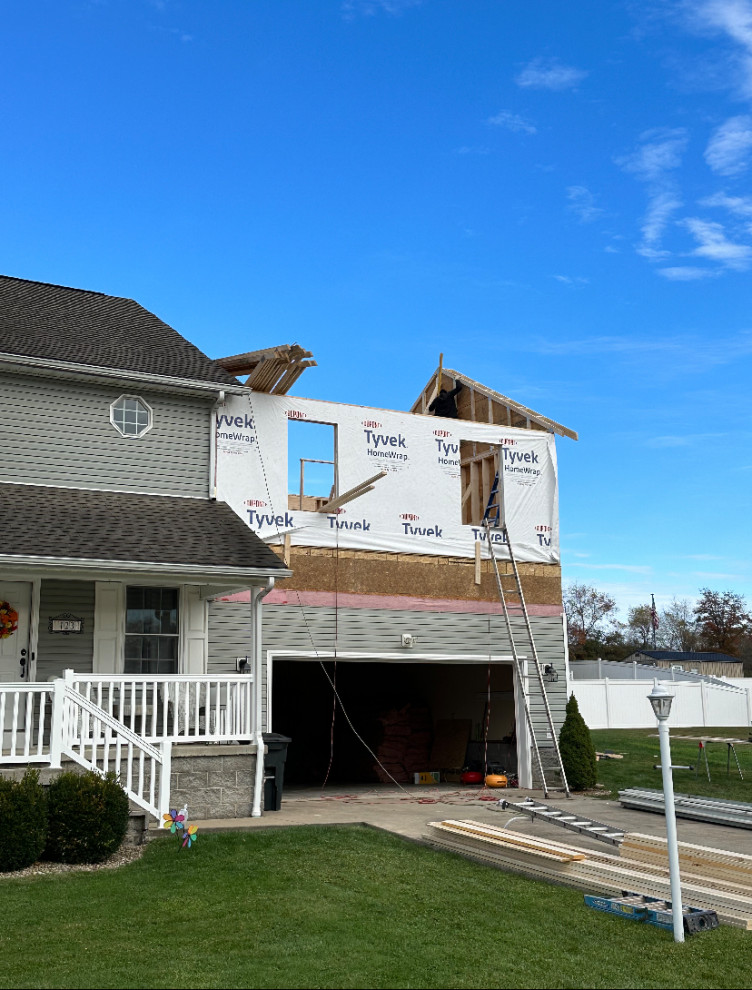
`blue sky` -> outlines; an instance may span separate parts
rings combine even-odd
[[[558,441],[564,578],[595,584],[628,604],[696,595],[699,587],[731,588],[752,598],[748,495],[752,477],[749,382],[752,371],[752,322],[749,285],[752,268],[752,0],[584,0],[574,5],[555,0],[79,0],[4,0],[0,33],[0,272],[134,297],[214,356],[296,340],[314,352],[320,366],[302,377],[301,395],[408,409],[444,352],[445,363],[581,432],[580,442]]]

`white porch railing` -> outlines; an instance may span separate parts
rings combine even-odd
[[[53,684],[0,683],[0,763],[50,763],[50,730],[53,707],[54,688]]]
[[[199,742],[251,741],[254,730],[254,685],[251,675],[154,675],[146,677],[114,674],[80,674],[67,671],[63,673],[75,690],[148,741]]]
[[[62,737],[61,756],[67,756],[83,767],[103,775],[113,771],[131,800],[158,819],[170,808],[171,743],[163,740],[157,749],[67,684],[62,682],[62,729],[60,734],[55,733],[53,719],[53,738]]]
[[[82,675],[66,669],[61,677],[47,683],[0,683],[0,764],[42,763],[59,768],[63,756],[101,774],[114,771],[131,800],[159,819],[169,806],[171,747],[176,742],[207,743],[252,741],[255,728],[253,679],[248,676],[215,676],[189,675],[138,677],[127,675]]]

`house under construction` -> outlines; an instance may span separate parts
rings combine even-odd
[[[577,440],[577,433],[455,371],[438,367],[408,413],[290,397],[287,390],[313,362],[311,353],[295,345],[221,359],[218,363],[252,387],[250,395],[228,395],[216,412],[216,491],[282,559],[293,575],[263,598],[264,728],[291,736],[287,775],[290,783],[412,781],[414,772],[441,769],[451,781],[462,766],[499,766],[518,775],[522,787],[539,782],[542,766],[550,784],[556,784],[556,738],[565,713],[567,652],[558,543],[558,501],[555,436]],[[247,650],[247,592],[214,600],[209,609],[209,673],[235,672]],[[433,417],[428,408],[441,387],[451,390],[458,382],[457,419]],[[515,566],[524,597],[514,594]]]

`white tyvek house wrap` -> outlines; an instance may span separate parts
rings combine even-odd
[[[289,531],[293,544],[466,557],[473,557],[478,539],[486,557],[485,533],[480,527],[461,525],[459,440],[473,440],[500,445],[505,466],[504,481],[507,524],[518,560],[556,564],[560,560],[556,453],[553,434],[399,412],[253,392],[247,396],[230,396],[217,415],[217,498],[227,502],[263,540],[276,544]],[[287,428],[289,418],[336,425],[337,432],[339,491],[343,493],[382,470],[389,472],[372,491],[344,505],[337,513],[325,514],[288,508],[287,473]],[[506,557],[500,534],[495,534],[499,557]]]

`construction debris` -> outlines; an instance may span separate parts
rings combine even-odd
[[[281,395],[286,394],[292,386],[308,367],[316,366],[316,361],[312,359],[312,352],[304,350],[299,344],[278,346],[217,359],[216,363],[237,377],[248,376],[244,384],[256,391]]]
[[[446,820],[428,823],[425,837],[432,845],[502,869],[612,897],[621,897],[625,891],[662,900],[670,900],[670,882],[665,841],[650,836],[632,835],[625,837],[618,856],[601,851],[593,851],[488,825],[472,820]],[[752,931],[752,857],[726,851],[680,843],[683,896],[687,903],[705,911],[715,911],[721,923]]]
[[[676,816],[689,819],[742,828],[752,828],[752,804],[700,797],[675,793]],[[643,788],[630,788],[619,792],[619,798],[622,805],[627,808],[665,814],[664,794],[661,790]]]

